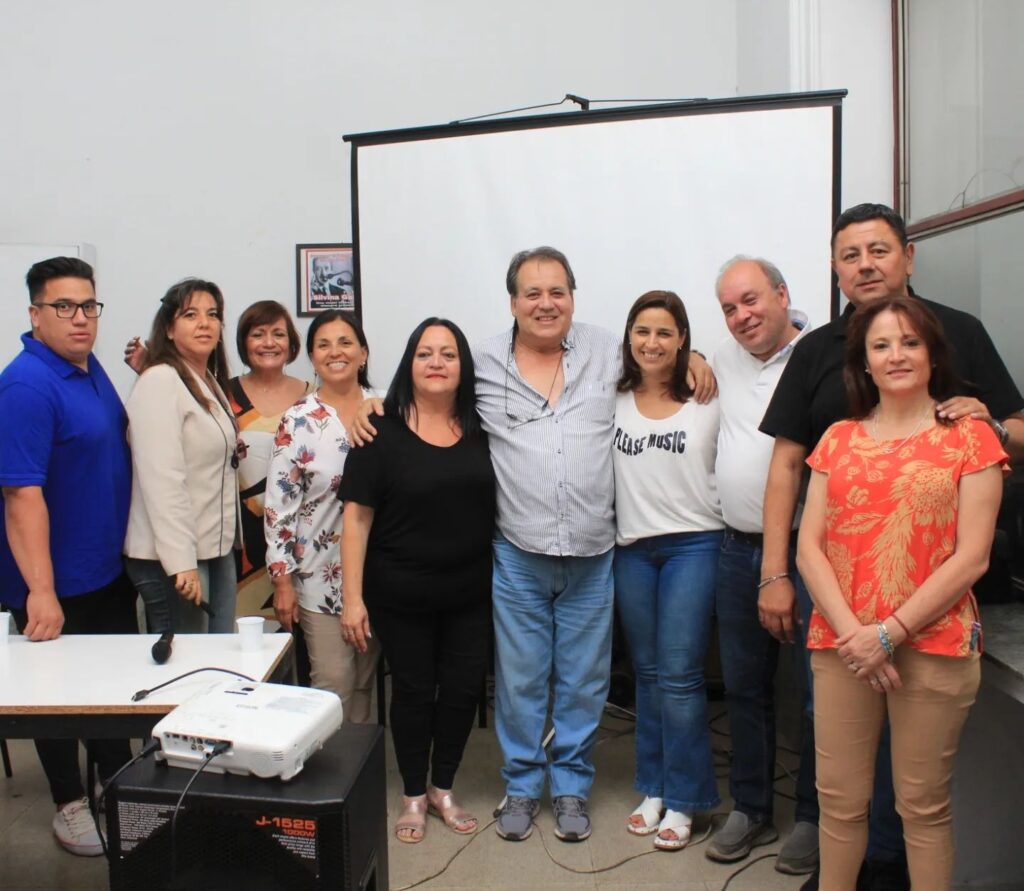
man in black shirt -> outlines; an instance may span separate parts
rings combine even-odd
[[[795,347],[759,429],[776,438],[765,494],[762,578],[779,577],[761,590],[758,607],[765,627],[782,641],[792,640],[797,616],[795,590],[787,576],[790,533],[805,471],[805,459],[829,425],[849,415],[843,378],[846,322],[856,307],[880,297],[907,295],[923,300],[942,322],[958,375],[965,383],[966,392],[939,405],[940,414],[952,418],[970,415],[989,422],[1012,459],[1024,459],[1024,401],[981,322],[969,314],[919,297],[910,289],[908,280],[913,270],[914,245],[909,243],[902,217],[884,205],[862,204],[845,211],[835,222],[832,237],[832,263],[840,288],[851,303],[836,320],[811,332]],[[872,877],[861,888],[909,888],[902,862],[902,831],[895,813],[889,765],[880,756],[872,811],[866,876]],[[818,888],[814,878],[804,888]]]

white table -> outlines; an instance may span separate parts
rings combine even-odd
[[[292,673],[291,634],[264,634],[260,651],[242,652],[235,634],[181,634],[174,637],[172,655],[164,665],[154,664],[150,650],[159,635],[141,634],[137,635],[65,635],[53,641],[32,642],[21,636],[12,636],[6,645],[0,644],[0,738],[145,738],[160,718],[189,697],[230,676],[222,672],[202,672],[176,682],[136,703],[131,696],[198,667],[218,667],[259,680],[280,679]]]

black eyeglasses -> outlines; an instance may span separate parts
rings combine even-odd
[[[65,299],[51,302],[36,302],[32,305],[41,307],[45,306],[53,308],[58,318],[67,319],[73,319],[78,311],[81,310],[85,318],[94,319],[100,317],[104,304],[96,301],[87,301],[79,304]]]

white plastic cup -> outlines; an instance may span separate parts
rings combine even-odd
[[[11,629],[11,623],[12,615],[7,612],[0,612],[0,645],[7,645]]]
[[[263,616],[244,616],[236,619],[236,624],[241,650],[250,652],[261,650],[265,622]]]

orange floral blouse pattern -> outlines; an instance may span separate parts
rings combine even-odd
[[[958,510],[958,487],[961,476],[998,464],[1006,465],[1007,457],[988,424],[972,419],[963,419],[949,426],[937,425],[913,437],[888,455],[859,421],[845,420],[830,426],[808,459],[811,469],[828,475],[826,515],[826,553],[847,602],[862,623],[878,622],[893,614],[954,551]],[[973,595],[969,590],[940,618],[917,632],[907,643],[917,650],[938,655],[967,656],[972,648],[972,625],[980,619]],[[815,608],[808,630],[808,648],[816,649],[834,648],[837,635]],[[980,649],[980,633],[973,646]]]

